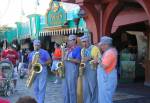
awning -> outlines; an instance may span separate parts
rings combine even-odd
[[[51,36],[60,35],[64,35],[75,34],[84,32],[84,29],[82,28],[76,29],[78,28],[62,28],[58,29],[52,29],[40,32],[39,31],[39,36]]]
[[[18,38],[21,39],[19,40],[24,39],[31,38],[31,35],[29,34],[25,34],[27,35],[24,35]]]

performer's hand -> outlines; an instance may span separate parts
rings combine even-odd
[[[85,62],[89,61],[91,59],[88,57],[83,57],[82,61]]]
[[[67,59],[67,60],[74,63],[80,63],[80,61],[76,59],[70,58]]]
[[[65,60],[69,61],[72,61],[72,58],[68,58]]]
[[[98,64],[99,63],[99,59],[97,58],[95,58],[93,62],[94,64]]]

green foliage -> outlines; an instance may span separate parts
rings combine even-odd
[[[11,27],[9,27],[6,25],[0,25],[0,32],[5,32],[11,29]]]

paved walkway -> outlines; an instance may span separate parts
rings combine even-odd
[[[142,84],[123,84],[118,86],[117,91],[114,97],[114,103],[150,103],[150,88],[142,86],[144,85]],[[63,97],[62,99],[63,93],[62,84],[55,84],[53,83],[54,79],[54,77],[50,76],[49,75],[48,81],[46,93],[45,103],[63,103]],[[25,80],[20,79],[18,83],[18,91],[11,96],[9,97],[3,97],[8,99],[13,103],[15,103],[19,97],[27,95],[33,96],[34,98],[33,92],[33,88],[29,89],[25,87]]]
[[[136,83],[132,84],[119,84],[118,89],[117,87],[117,92],[114,98],[115,103],[150,103],[150,87],[147,87],[143,86],[143,83]]]
[[[49,75],[47,86],[46,91],[45,103],[62,103],[62,91],[61,87],[62,89],[62,84],[55,84],[53,83],[54,79],[54,77],[50,77]],[[33,88],[28,89],[28,88],[25,87],[25,84],[26,80],[24,79],[19,79],[18,84],[17,88],[18,86],[17,92],[14,93],[14,94],[9,97],[3,97],[8,99],[12,102],[10,103],[15,103],[19,97],[29,95],[27,96],[31,96],[34,97],[33,90]]]

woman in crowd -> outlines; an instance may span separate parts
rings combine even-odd
[[[60,45],[57,43],[56,42],[54,46],[55,50],[52,57],[53,61],[52,68],[51,66],[51,71],[54,71],[56,75],[56,81],[55,79],[54,83],[60,83],[61,82],[61,78],[60,77],[57,69],[59,68],[57,66],[60,61],[61,63],[61,57],[62,55]]]

